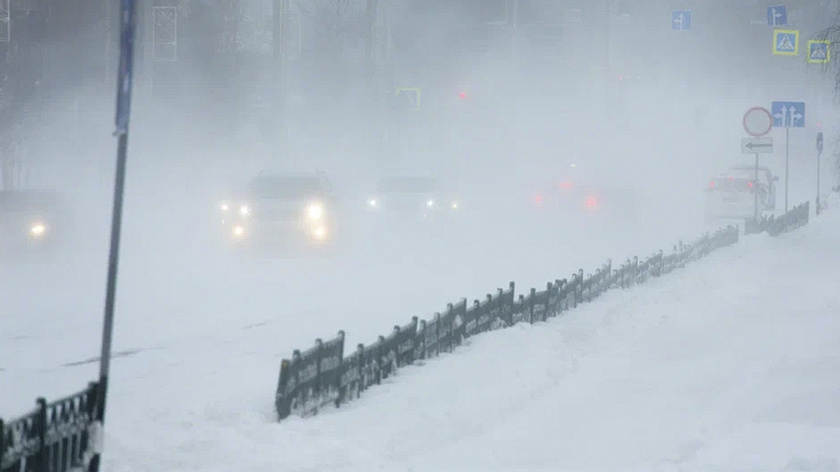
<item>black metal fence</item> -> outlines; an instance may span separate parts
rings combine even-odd
[[[369,345],[358,344],[354,352],[344,355],[344,331],[329,341],[316,340],[315,346],[303,352],[295,350],[291,359],[282,360],[275,402],[277,417],[281,420],[291,415],[311,416],[327,405],[338,406],[358,398],[364,391],[396,374],[403,366],[449,353],[469,339],[484,332],[505,328],[518,323],[539,323],[575,308],[580,304],[592,301],[609,289],[628,288],[671,272],[720,248],[736,244],[739,239],[739,227],[731,226],[706,235],[689,245],[678,244],[668,253],[661,251],[642,260],[637,257],[627,260],[616,268],[610,260],[587,276],[582,269],[568,278],[549,282],[543,290],[532,289],[526,294],[515,295],[515,285],[512,281],[506,290],[501,289],[469,304],[466,299],[448,305],[446,310],[425,321],[414,318],[405,326],[395,326],[392,332]]]
[[[748,221],[745,226],[745,234],[759,234],[765,232],[774,237],[794,230],[809,223],[810,213],[810,201],[807,201],[794,207],[787,212],[777,217],[773,215],[767,216],[757,221]]]
[[[43,398],[38,398],[36,409],[29,414],[7,423],[0,419],[0,472],[65,472],[87,468],[87,463],[95,449],[95,439],[91,433],[94,423],[98,384],[92,382],[85,390],[68,397],[49,403]]]

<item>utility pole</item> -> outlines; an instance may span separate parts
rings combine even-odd
[[[370,146],[374,153],[381,151],[382,147],[384,119],[377,95],[378,88],[376,83],[377,63],[376,58],[377,52],[376,41],[377,37],[376,30],[378,0],[366,0],[365,25],[365,81],[367,97],[367,102],[371,109],[371,115],[373,118],[369,124],[369,132]]]
[[[277,131],[276,151],[280,152],[285,149],[287,135],[286,112],[286,75],[284,59],[285,51],[285,32],[284,30],[286,14],[288,10],[288,0],[273,0],[273,9],[272,13],[273,27],[273,51],[274,65],[273,69],[274,89],[274,108]]]
[[[366,0],[366,17],[365,56],[365,66],[367,86],[368,92],[372,95],[376,69],[376,49],[375,44],[376,36],[376,27],[377,9],[379,0]]]

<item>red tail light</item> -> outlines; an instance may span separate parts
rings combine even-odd
[[[711,181],[709,185],[710,188],[714,188],[716,184],[715,185],[715,181]]]
[[[747,184],[749,188],[753,188],[754,185],[752,181],[748,181]]]
[[[585,201],[585,205],[587,209],[597,209],[599,205],[599,201],[597,197],[593,196],[588,196]]]
[[[540,205],[542,204],[544,200],[542,195],[538,194],[534,196],[534,202],[536,205]]]
[[[564,181],[560,183],[560,188],[563,189],[569,189],[573,188],[573,183],[568,181]]]
[[[459,96],[459,99],[463,99],[462,100],[467,98],[467,96],[466,92],[460,92],[458,96]]]

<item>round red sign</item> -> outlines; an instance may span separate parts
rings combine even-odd
[[[763,136],[767,134],[771,131],[773,123],[772,115],[766,108],[760,107],[755,107],[748,110],[743,117],[743,126],[745,130],[749,135],[757,137]]]

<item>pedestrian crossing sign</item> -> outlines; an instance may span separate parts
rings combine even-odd
[[[828,63],[830,59],[830,41],[826,40],[808,40],[808,63]]]
[[[774,42],[773,45],[773,54],[778,55],[783,55],[794,56],[798,55],[799,43],[799,30],[775,30],[773,37]]]

